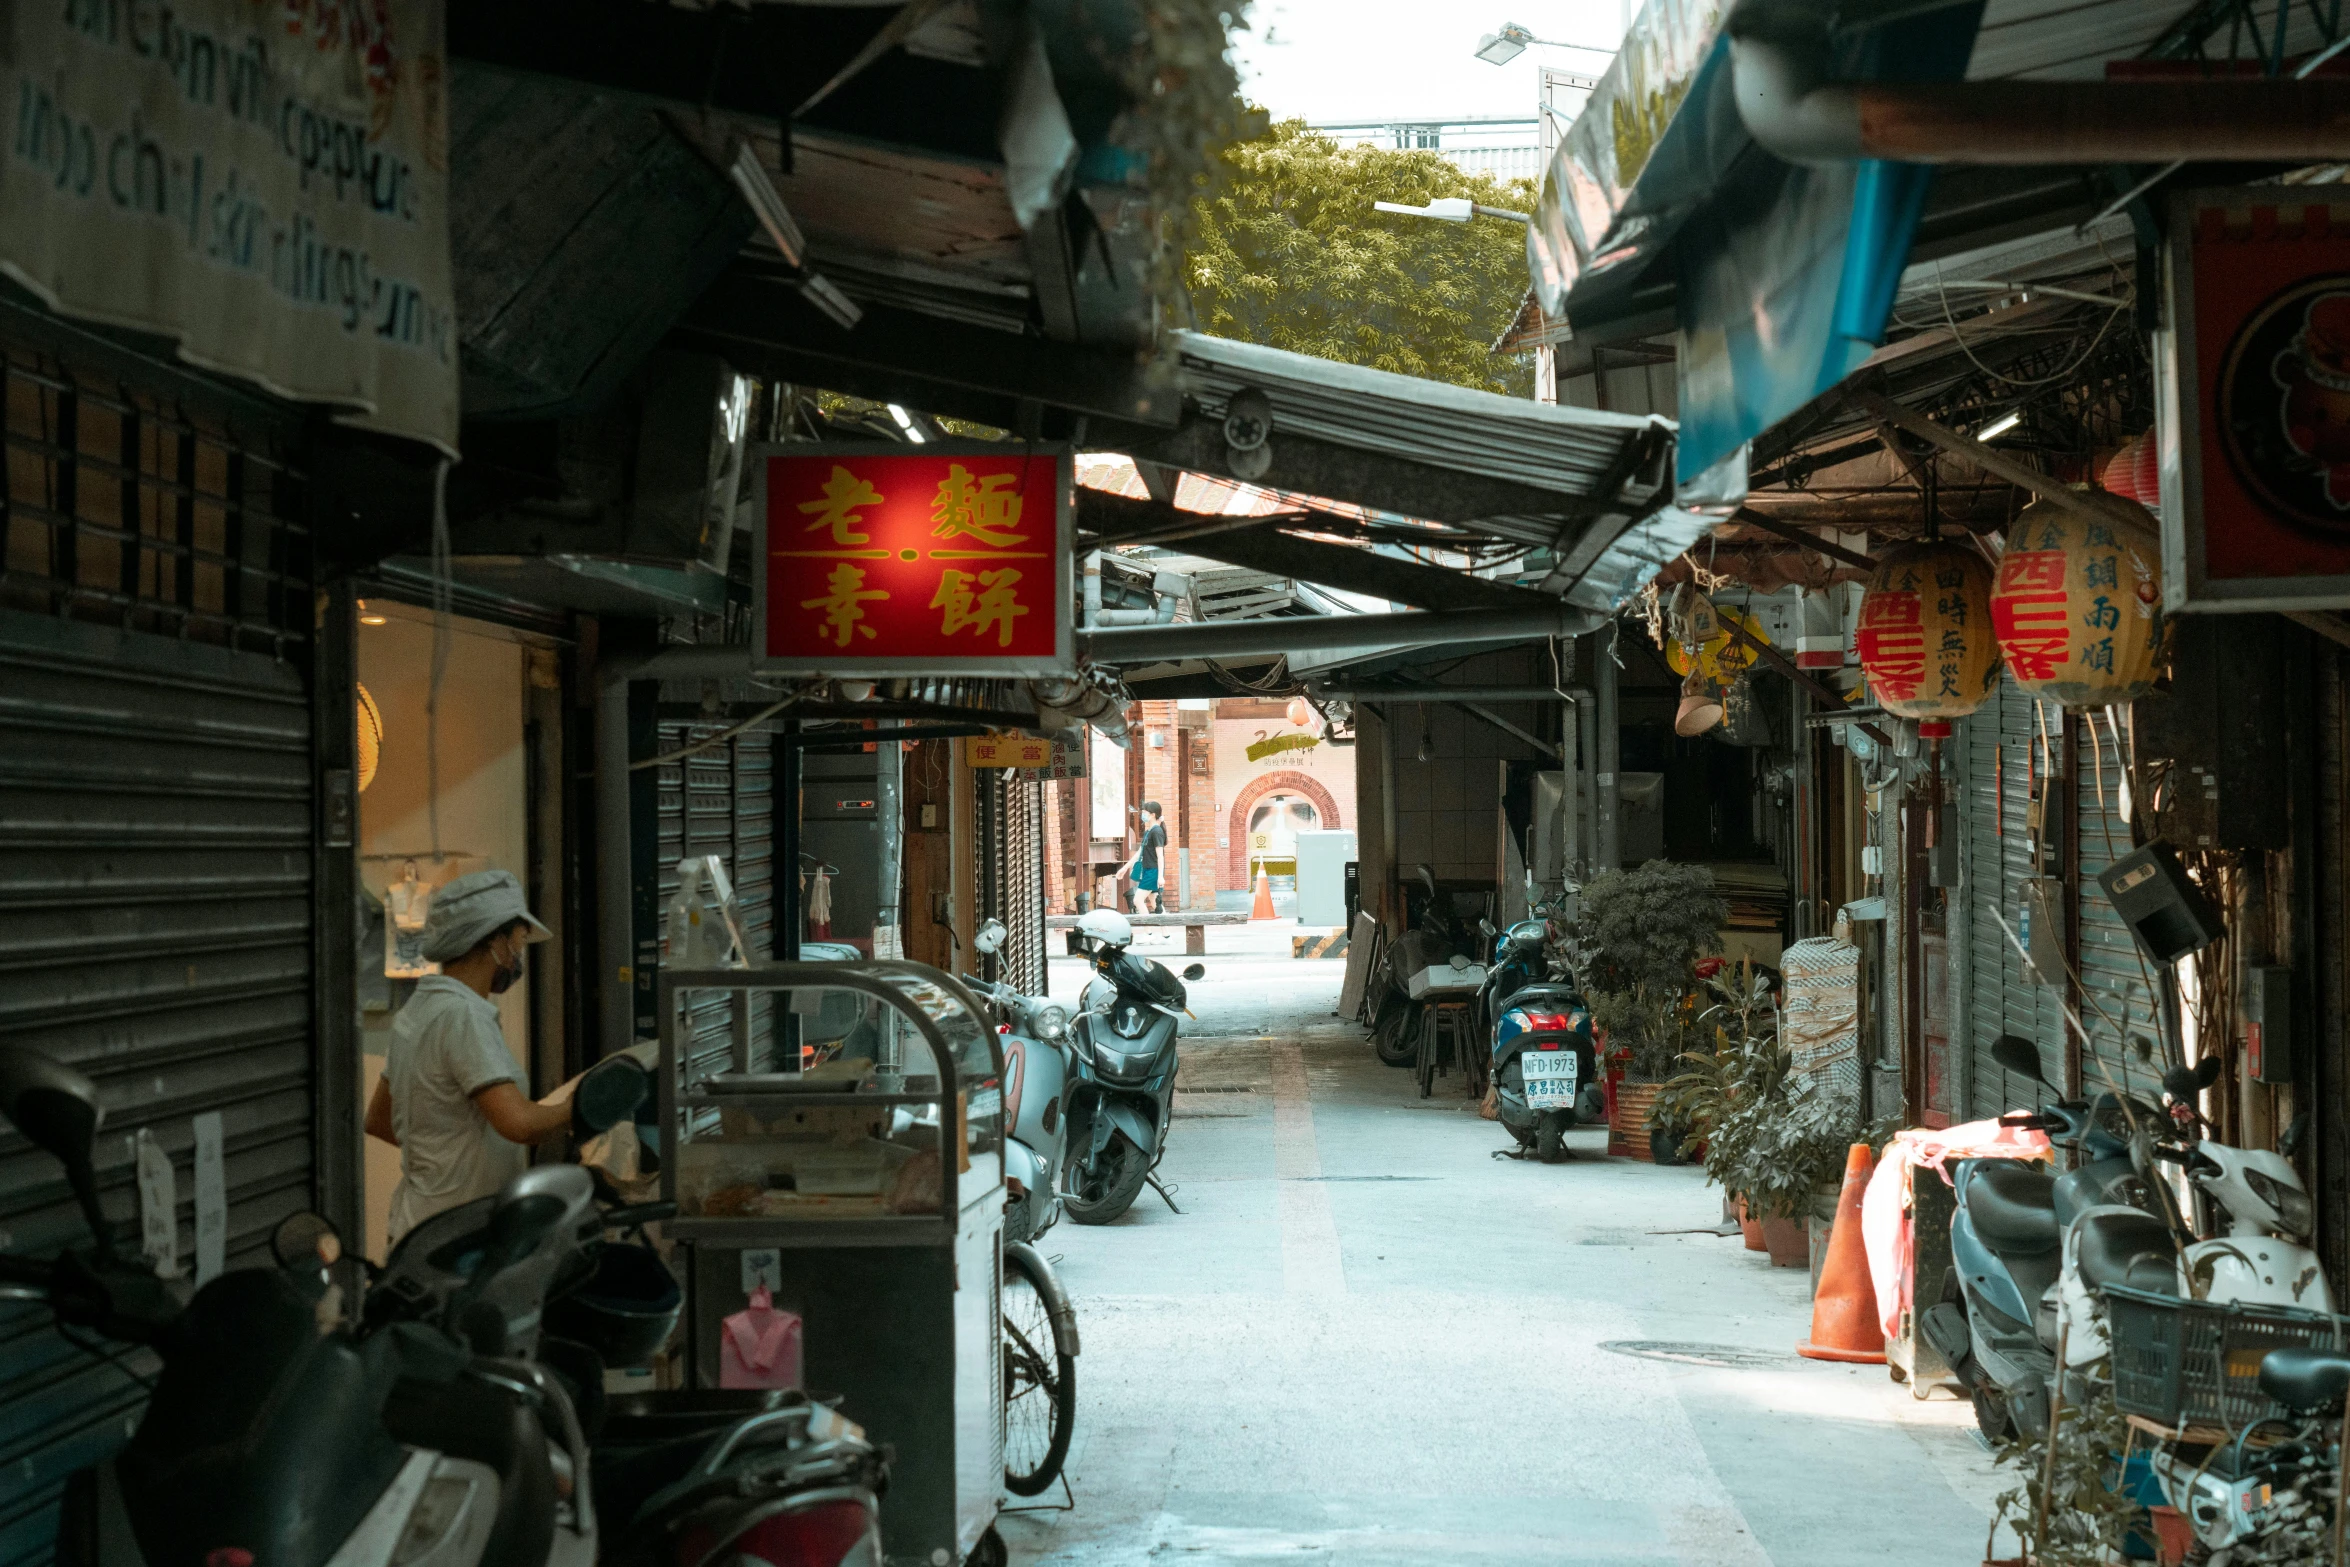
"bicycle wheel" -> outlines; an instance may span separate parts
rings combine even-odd
[[[1014,1494],[1033,1497],[1046,1489],[1059,1474],[1070,1444],[1074,1418],[1074,1358],[1063,1338],[1063,1326],[1053,1316],[1038,1271],[1047,1266],[1029,1247],[1007,1247],[1002,1298],[1006,1404],[1005,1485]]]

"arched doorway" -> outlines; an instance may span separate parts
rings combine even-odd
[[[1267,830],[1252,824],[1277,820],[1288,834],[1304,829],[1333,830],[1343,826],[1335,800],[1326,788],[1307,773],[1283,770],[1261,775],[1243,787],[1230,808],[1227,835],[1227,886],[1244,889],[1250,886],[1249,844],[1251,831]]]

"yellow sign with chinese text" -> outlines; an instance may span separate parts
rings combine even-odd
[[[970,765],[979,768],[1041,768],[1049,766],[1053,759],[1053,745],[1049,739],[1004,733],[973,740],[969,748]]]

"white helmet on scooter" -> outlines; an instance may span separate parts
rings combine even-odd
[[[1116,909],[1097,907],[1080,916],[1077,927],[1081,935],[1097,943],[1118,948],[1129,946],[1134,938],[1134,930],[1128,918]]]

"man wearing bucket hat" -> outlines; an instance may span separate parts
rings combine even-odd
[[[424,976],[396,1018],[383,1072],[367,1112],[367,1132],[401,1149],[403,1174],[392,1196],[388,1232],[392,1244],[424,1218],[493,1193],[527,1165],[527,1146],[553,1137],[571,1125],[571,1107],[538,1105],[521,1090],[522,1073],[504,1038],[494,997],[522,978],[525,947],[551,933],[528,912],[521,886],[511,872],[491,869],[454,878],[433,896],[421,954],[440,965],[440,973]]]

